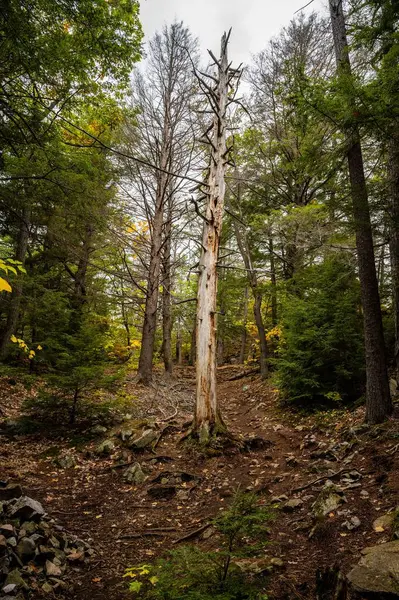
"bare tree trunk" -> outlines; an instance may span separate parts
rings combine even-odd
[[[163,290],[162,294],[163,326],[163,340],[162,344],[165,372],[171,375],[173,371],[172,351],[171,344],[172,329],[171,292],[172,287],[171,264],[172,211],[171,209],[172,205],[171,198],[169,198],[167,220],[165,224],[164,233],[163,262]]]
[[[355,229],[364,323],[367,386],[366,395],[366,420],[370,423],[381,423],[391,414],[393,409],[390,394],[386,360],[381,311],[373,243],[371,222],[359,130],[357,126],[353,124],[347,132],[348,150],[347,154],[352,197],[354,223]],[[343,84],[349,89],[349,80],[351,76],[351,69],[344,16],[342,6],[342,0],[329,0],[330,10],[338,73],[343,75]],[[348,110],[353,114],[355,107],[352,92],[348,90],[347,95]]]
[[[8,310],[6,323],[2,333],[0,348],[0,358],[3,359],[7,356],[9,345],[11,335],[15,333],[16,326],[17,326],[20,308],[23,288],[22,274],[19,274],[17,279],[13,285],[12,293]],[[15,260],[19,261],[23,267],[25,265],[26,255],[29,238],[29,232],[31,216],[31,212],[29,207],[25,206],[23,209],[20,223],[20,227],[15,254]]]
[[[196,400],[194,426],[194,431],[202,443],[207,443],[212,435],[226,429],[220,413],[217,401],[216,384],[217,276],[217,265],[224,207],[225,189],[225,174],[227,166],[226,125],[226,115],[229,87],[229,68],[227,50],[229,35],[224,34],[222,38],[220,60],[216,62],[218,70],[214,89],[202,81],[202,87],[206,89],[214,115],[212,128],[211,157],[206,195],[206,206],[199,271],[197,306],[197,349],[196,372]]]
[[[241,341],[241,345],[239,362],[242,364],[245,362],[246,344],[247,340],[247,330],[248,308],[248,286],[246,286],[245,291],[244,297],[243,316],[243,325]]]

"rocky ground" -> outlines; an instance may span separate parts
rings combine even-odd
[[[185,424],[192,413],[194,374],[191,368],[178,369],[173,380],[165,381],[160,377],[150,390],[137,386],[132,379],[125,382],[126,390],[134,397],[129,415],[112,426],[98,424],[78,433],[63,428],[21,435],[14,421],[20,413],[21,398],[29,392],[14,380],[2,379],[0,407],[3,423],[0,433],[0,499],[4,501],[0,522],[0,562],[2,569],[3,596],[19,594],[32,598],[51,597],[100,600],[129,598],[123,576],[125,568],[148,561],[181,543],[195,543],[208,547],[214,534],[208,522],[227,504],[237,488],[256,491],[261,502],[274,506],[275,516],[268,535],[270,542],[257,564],[269,574],[270,599],[316,599],[316,574],[324,582],[322,573],[336,565],[349,577],[352,587],[368,589],[376,598],[399,597],[398,489],[399,421],[394,419],[380,427],[363,426],[363,408],[353,412],[340,410],[304,417],[280,408],[276,393],[256,375],[234,380],[241,369],[232,366],[219,369],[219,398],[229,428],[241,442],[221,454],[203,456],[192,446],[180,443]],[[15,506],[30,499],[41,507],[28,515],[15,515]],[[11,484],[23,486],[16,498],[6,498]],[[27,582],[31,591],[23,590]]]

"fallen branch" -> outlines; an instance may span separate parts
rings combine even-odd
[[[152,536],[153,537],[163,537],[165,536],[167,532],[158,532],[144,531],[139,533],[126,535],[119,537],[117,541],[127,540],[132,539],[138,539],[142,537],[148,537]]]
[[[213,525],[210,523],[208,523],[195,530],[190,532],[182,537],[178,539],[173,541],[172,543],[175,544],[191,539],[195,537]]]
[[[160,527],[158,528],[153,528],[145,530],[130,534],[121,535],[118,539],[122,540],[129,539],[134,539],[143,536],[143,535],[148,536],[153,536],[151,535],[157,536],[157,535],[161,536],[165,533],[177,531],[175,527]]]
[[[312,481],[305,485],[291,490],[293,494],[294,493],[297,492],[302,491],[325,480],[334,478],[341,474],[345,472],[348,472],[352,469],[348,468],[344,468],[330,475],[328,475],[324,476]]]
[[[399,444],[396,444],[396,445],[389,449],[388,449],[386,453],[389,454],[394,454],[399,448]]]
[[[245,371],[233,376],[233,377],[228,378],[227,381],[233,381],[241,379],[251,375],[256,374],[260,372],[260,367],[256,368],[249,371]]]

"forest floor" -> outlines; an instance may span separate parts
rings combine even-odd
[[[147,389],[135,384],[133,375],[124,382],[125,390],[135,397],[130,411],[135,418],[155,420],[163,433],[155,449],[134,454],[118,446],[110,456],[99,456],[94,450],[111,432],[89,439],[69,433],[67,429],[12,436],[0,428],[0,479],[20,483],[27,495],[41,502],[46,511],[68,531],[88,541],[96,552],[88,565],[74,566],[72,573],[73,591],[63,597],[79,600],[115,600],[129,597],[124,571],[127,567],[148,562],[180,543],[195,543],[207,547],[212,541],[212,529],[205,529],[186,541],[179,539],[199,529],[227,505],[237,488],[255,491],[262,500],[275,506],[275,517],[271,524],[266,556],[280,558],[269,581],[270,599],[314,599],[316,571],[339,563],[345,572],[359,560],[361,548],[389,540],[389,532],[372,526],[375,519],[396,506],[399,498],[399,420],[393,419],[381,426],[363,427],[363,408],[354,411],[336,410],[306,416],[280,408],[276,392],[256,375],[230,380],[243,369],[235,365],[218,369],[220,405],[229,428],[238,438],[251,440],[244,450],[234,446],[221,455],[204,457],[192,447],[180,443],[183,424],[190,419],[194,394],[194,370],[188,367],[176,368],[174,378],[168,381],[159,375],[155,386]],[[345,503],[329,512],[313,533],[312,506],[328,478],[343,491]],[[19,417],[22,399],[30,393],[19,383],[3,377],[1,381],[0,413],[3,419]],[[149,477],[137,486],[125,482],[121,463],[139,462]],[[53,457],[66,454],[73,457],[75,464],[69,468],[56,467]],[[160,482],[171,489],[167,498],[154,498],[149,491]],[[113,433],[126,427],[126,423],[114,425]]]

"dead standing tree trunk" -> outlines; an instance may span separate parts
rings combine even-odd
[[[392,413],[392,407],[387,370],[378,284],[376,272],[371,222],[359,129],[356,123],[347,127],[346,131],[348,148],[347,153],[352,199],[354,223],[355,228],[364,323],[367,386],[366,393],[366,420],[373,424],[382,422]],[[337,65],[337,71],[345,89],[346,102],[348,111],[352,115],[356,110],[355,98],[350,85],[352,76],[344,15],[342,5],[342,0],[329,0],[330,11]]]
[[[216,76],[205,75],[213,84],[208,84],[203,77],[197,75],[200,86],[207,98],[213,113],[213,123],[205,135],[210,147],[210,160],[208,180],[205,193],[206,205],[204,220],[201,255],[199,265],[199,274],[196,323],[197,327],[196,345],[197,349],[196,372],[196,402],[193,434],[204,444],[208,443],[211,436],[223,433],[226,429],[218,407],[216,385],[217,325],[217,266],[224,208],[225,180],[229,151],[226,141],[226,112],[229,104],[234,101],[234,96],[229,100],[229,92],[232,88],[232,80],[238,76],[239,71],[230,69],[228,61],[228,48],[229,34],[224,34],[221,41],[221,52],[219,61],[210,53],[217,68]]]

